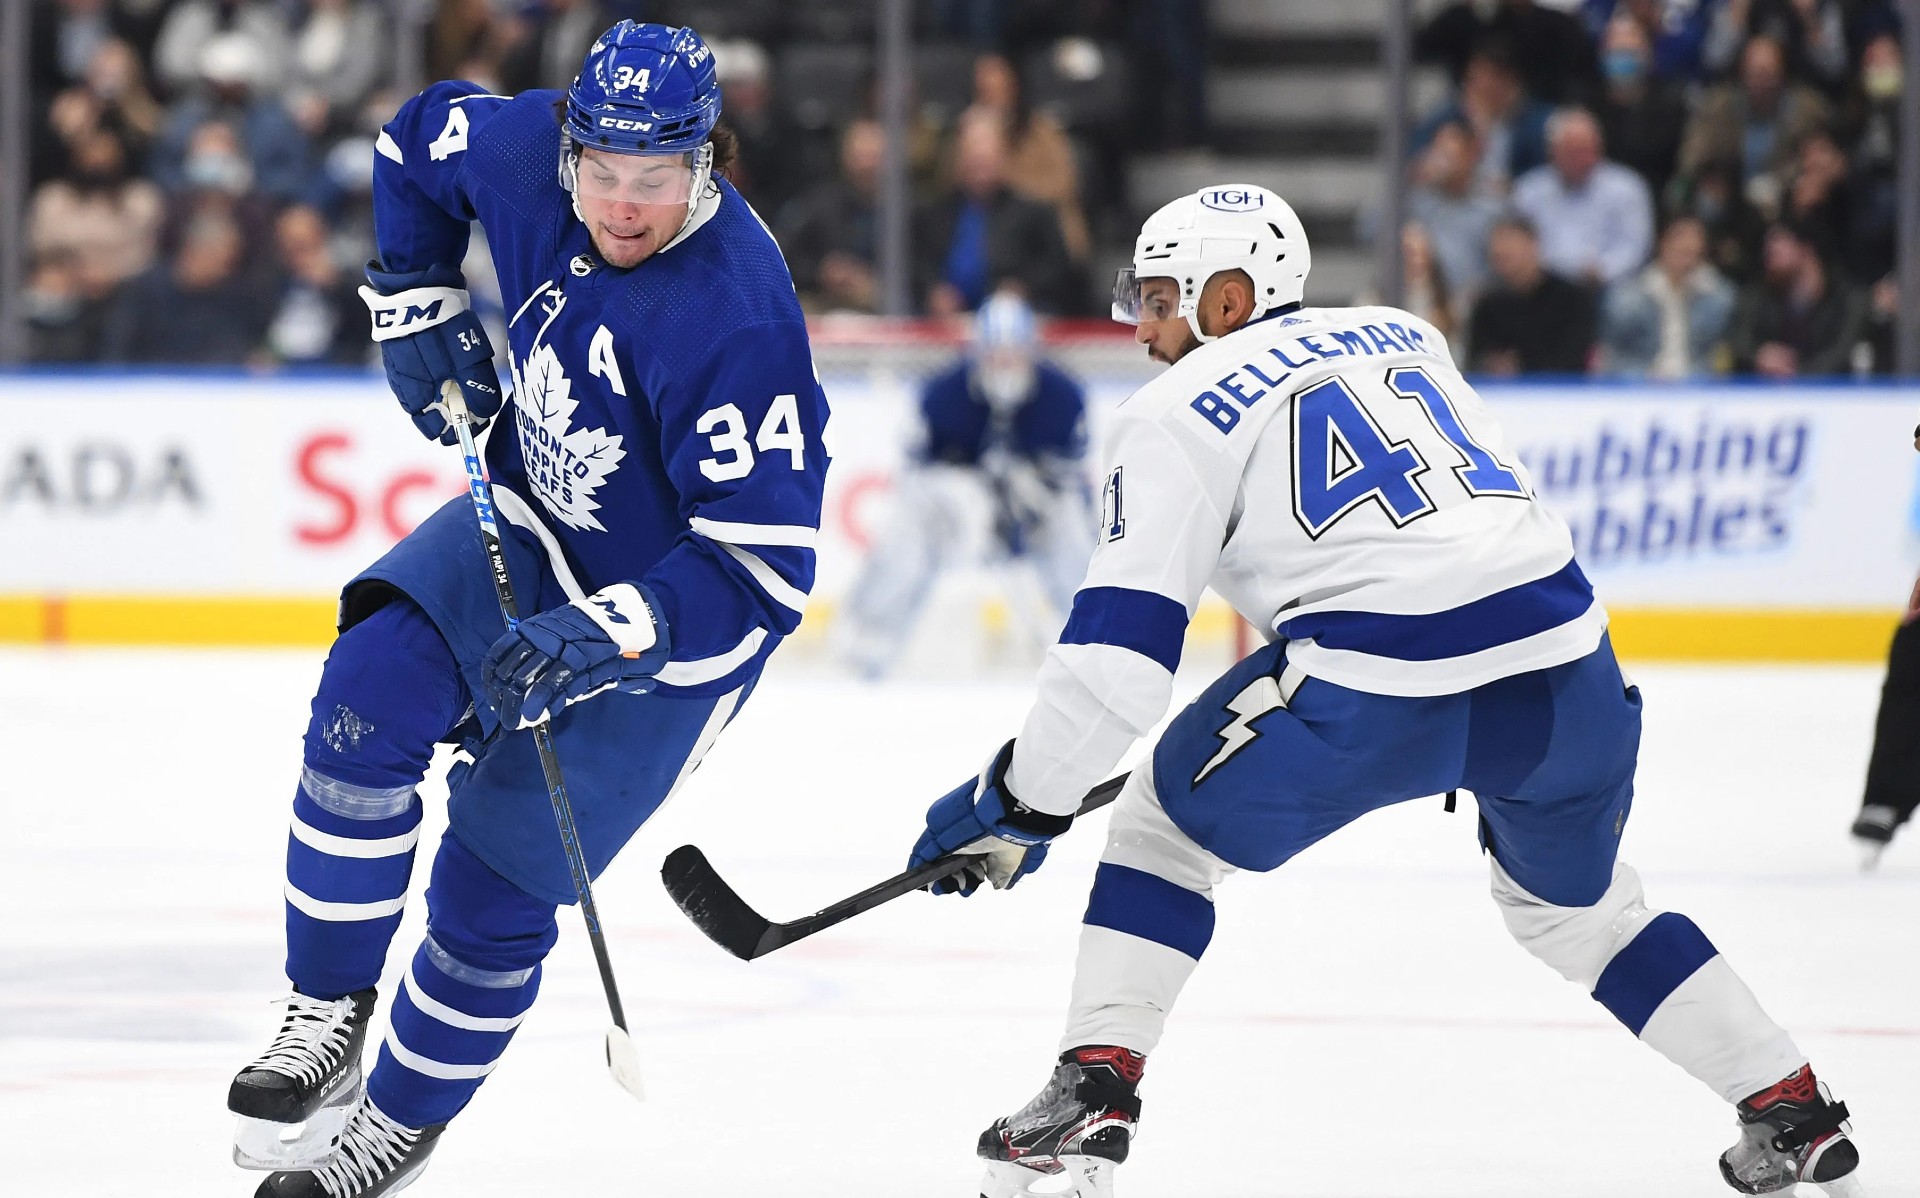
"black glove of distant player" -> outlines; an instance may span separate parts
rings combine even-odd
[[[457,441],[440,396],[440,385],[450,378],[460,385],[477,434],[502,406],[502,388],[492,361],[493,351],[487,335],[472,311],[462,276],[456,269],[437,265],[418,272],[392,273],[370,263],[366,272],[371,285],[358,291],[372,312],[373,338],[380,346],[390,387],[422,433],[449,446]]]

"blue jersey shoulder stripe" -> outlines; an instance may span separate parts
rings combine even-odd
[[[1120,587],[1094,587],[1081,590],[1075,597],[1071,615],[1058,641],[1062,644],[1105,644],[1131,650],[1156,662],[1172,674],[1178,667],[1189,617],[1184,605],[1172,598],[1152,592]]]
[[[1326,612],[1304,615],[1281,623],[1276,630],[1290,641],[1310,639],[1323,649],[1351,651],[1404,661],[1436,661],[1465,656],[1535,636],[1580,618],[1594,606],[1594,591],[1575,560],[1550,576],[1525,583],[1446,611],[1417,615],[1358,612]]]

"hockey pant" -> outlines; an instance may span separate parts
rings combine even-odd
[[[437,744],[471,730],[470,697],[451,649],[420,607],[397,597],[342,634],[329,656],[313,705],[288,843],[286,896],[287,974],[299,993],[333,999],[378,983],[405,904],[422,817],[417,790]],[[368,1094],[383,1113],[409,1127],[444,1123],[462,1109],[495,1066],[536,997],[542,961],[557,940],[556,902],[504,877],[450,828],[435,853],[426,899],[428,931],[408,963],[393,999],[390,1028],[368,1080]],[[694,729],[670,742],[690,770],[732,708],[728,699],[723,712],[710,700],[662,716],[662,723],[686,722]],[[559,852],[544,786],[527,784],[527,839]],[[555,720],[555,737],[564,762],[568,744],[564,719]],[[456,810],[463,791],[477,769],[453,778]],[[504,741],[479,748],[482,766]],[[611,852],[606,846],[588,846],[595,861]]]
[[[1417,796],[1349,798],[1370,781],[1385,788],[1424,752],[1445,763],[1487,757],[1474,735],[1471,696],[1406,700],[1352,692],[1287,669],[1278,644],[1239,663],[1179,716],[1156,747],[1151,767],[1136,768],[1116,804],[1082,928],[1069,1017],[1061,1049],[1099,1043],[1152,1053],[1169,1012],[1213,936],[1213,891],[1238,867],[1219,854],[1238,856],[1249,840],[1260,847],[1239,865],[1266,870],[1366,811]],[[1623,688],[1606,642],[1595,656],[1482,697],[1481,713],[1495,729],[1533,728],[1543,752],[1518,751],[1518,760],[1537,763],[1520,786],[1526,801],[1479,794],[1495,900],[1517,942],[1599,1000],[1631,1032],[1732,1103],[1772,1085],[1807,1061],[1696,926],[1685,916],[1647,908],[1637,875],[1614,852],[1629,800],[1638,715],[1637,693],[1627,692],[1631,729],[1620,729],[1627,772],[1579,794],[1586,763],[1610,756],[1589,734]],[[1223,752],[1224,705],[1264,671],[1279,681],[1279,706],[1252,722],[1253,735],[1233,757],[1276,821],[1228,801],[1226,817],[1199,800],[1211,777],[1233,784],[1225,767],[1203,769]],[[1505,702],[1512,698],[1544,700],[1550,717],[1527,719]],[[1560,803],[1527,783],[1571,787]],[[1167,786],[1176,793],[1178,823],[1161,797]],[[1569,730],[1563,743],[1552,734],[1556,721]],[[1299,793],[1287,794],[1296,779],[1311,779]]]

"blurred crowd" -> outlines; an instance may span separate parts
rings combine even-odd
[[[30,0],[33,75],[27,295],[33,360],[245,364],[359,364],[369,360],[368,317],[356,293],[362,265],[373,256],[371,198],[375,137],[412,88],[438,78],[467,78],[497,93],[568,85],[593,37],[622,17],[693,25],[712,43],[741,157],[733,181],[780,236],[809,311],[874,311],[880,305],[876,207],[884,144],[878,121],[873,0],[420,0]],[[915,57],[910,103],[913,303],[928,315],[972,310],[994,288],[1017,287],[1045,314],[1081,314],[1105,307],[1089,264],[1096,244],[1131,243],[1122,149],[1182,147],[1204,133],[1203,27],[1184,0],[913,0]],[[491,283],[483,252],[465,264],[477,298]],[[1163,84],[1144,97],[1121,80],[1151,76]],[[412,12],[420,36],[405,39],[398,18]],[[398,46],[418,44],[418,63],[397,62]]]
[[[1745,373],[1774,378],[1889,373],[1892,367],[1900,94],[1904,85],[1898,27],[1892,0],[1589,0],[1559,9],[1528,0],[1473,0],[1442,8],[1417,33],[1416,56],[1446,69],[1451,94],[1415,128],[1408,172],[1408,223],[1401,231],[1407,303],[1447,332],[1464,367],[1487,375],[1552,372],[1674,379]]]

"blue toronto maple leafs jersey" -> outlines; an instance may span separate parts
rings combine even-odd
[[[659,675],[662,691],[712,695],[740,686],[797,624],[812,581],[827,457],[822,438],[829,411],[813,366],[805,324],[783,257],[762,222],[728,182],[715,179],[680,236],[632,270],[612,268],[599,259],[558,178],[560,91],[530,91],[511,98],[487,94],[469,82],[438,83],[406,104],[379,137],[375,176],[376,235],[382,267],[400,273],[461,262],[473,220],[485,229],[508,314],[512,400],[488,432],[485,454],[502,515],[539,533],[562,583],[588,593],[621,580],[643,581],[659,598],[674,657]]]
[[[1022,460],[1080,460],[1086,453],[1085,396],[1079,382],[1051,362],[1035,362],[1033,386],[1025,399],[1000,416],[972,384],[973,362],[964,358],[927,381],[920,396],[921,440],[915,451],[917,460],[976,467],[991,448],[999,448]]]

